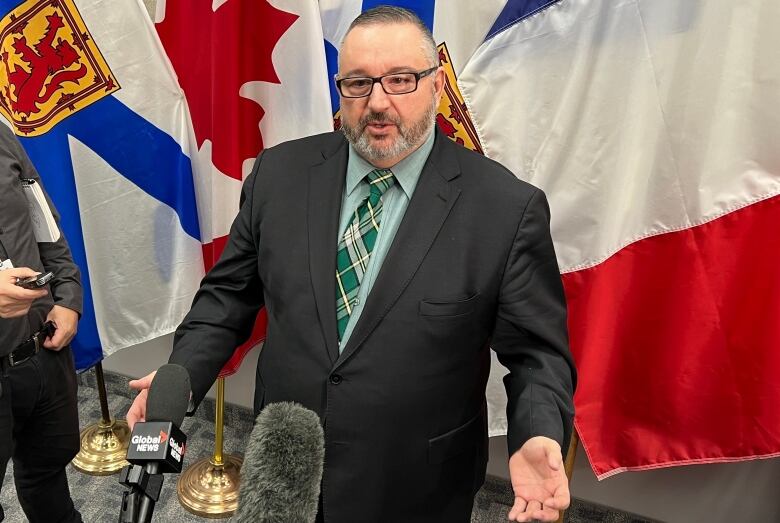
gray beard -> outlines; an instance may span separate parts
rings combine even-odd
[[[398,118],[394,118],[385,113],[371,113],[361,119],[355,127],[348,125],[343,119],[341,129],[349,142],[362,157],[372,163],[398,157],[418,147],[431,131],[435,123],[438,106],[434,98],[425,114],[409,127],[403,126]],[[378,146],[371,143],[368,135],[365,130],[367,125],[374,121],[389,121],[396,125],[398,132],[398,136],[390,146]]]

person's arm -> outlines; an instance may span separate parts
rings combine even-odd
[[[168,362],[181,365],[189,371],[192,385],[192,411],[198,405],[235,349],[249,338],[258,313],[264,302],[263,289],[258,272],[256,236],[260,233],[253,228],[257,210],[254,195],[262,157],[262,152],[243,187],[238,215],[232,224],[228,240],[220,259],[204,278],[193,302],[192,308],[176,331],[172,353]]]
[[[566,449],[571,435],[573,416],[573,395],[576,373],[568,345],[565,297],[549,230],[549,209],[543,192],[537,189],[525,206],[504,271],[492,344],[499,360],[510,372],[504,379],[507,394],[508,446],[510,461],[510,474],[515,492],[515,505],[509,517],[523,522],[532,519],[551,520],[557,519],[557,511],[569,505],[568,487],[562,464],[561,449]]]
[[[19,142],[14,140],[15,153],[21,166],[23,178],[34,179],[39,185],[44,194],[52,214],[61,232],[60,237],[56,242],[38,242],[38,248],[41,262],[45,271],[50,271],[54,273],[54,277],[49,286],[54,304],[47,316],[47,321],[53,321],[57,328],[53,336],[44,341],[44,347],[51,349],[58,350],[66,346],[76,334],[77,324],[82,311],[83,293],[80,277],[80,272],[72,257],[67,241],[60,225],[60,217],[37,172]]]

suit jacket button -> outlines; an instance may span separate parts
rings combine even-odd
[[[331,384],[336,385],[340,384],[342,381],[342,377],[338,374],[334,374],[330,376],[329,380]]]

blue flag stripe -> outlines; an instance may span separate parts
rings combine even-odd
[[[1,16],[5,16],[9,12],[17,7],[23,0],[0,0],[0,10]]]
[[[508,0],[502,11],[499,15],[485,38],[486,41],[518,22],[560,1],[561,0]]]
[[[363,11],[382,5],[388,5],[406,8],[416,13],[431,31],[433,27],[435,0],[397,0],[393,1],[381,0],[364,0],[362,6]]]
[[[324,42],[325,46],[326,62],[328,73],[332,110],[333,114],[337,112],[340,106],[339,94],[334,81],[333,80],[334,76],[338,71],[338,51],[332,43],[327,40]]]
[[[200,236],[191,163],[190,159],[183,152],[180,146],[173,138],[150,123],[112,96],[109,96],[85,108],[62,122],[64,132],[73,136],[95,152],[117,171],[148,194],[172,208],[179,217],[183,230],[196,239],[200,240]]]

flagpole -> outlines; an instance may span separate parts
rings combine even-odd
[[[215,444],[212,456],[199,459],[182,472],[177,483],[177,493],[180,504],[189,512],[207,518],[227,518],[237,511],[240,480],[240,471],[243,461],[242,457],[224,453],[224,444],[223,433],[224,425],[225,379],[223,375],[217,378],[217,395],[215,403]]]
[[[106,424],[110,423],[110,416],[107,403],[107,395],[103,371],[102,368],[102,362],[98,362],[95,366],[97,385],[100,407],[101,407],[102,423]]]
[[[109,475],[117,472],[129,463],[125,459],[130,437],[129,427],[125,420],[112,420],[109,413],[105,381],[101,361],[94,366],[101,412],[101,420],[97,423],[92,424],[81,431],[80,440],[80,451],[71,463],[77,470],[90,475]]]
[[[579,438],[576,429],[573,429],[570,441],[564,463],[564,468],[567,478],[570,484],[573,473],[573,470]],[[563,511],[556,523],[564,523],[566,515],[566,511]]]

